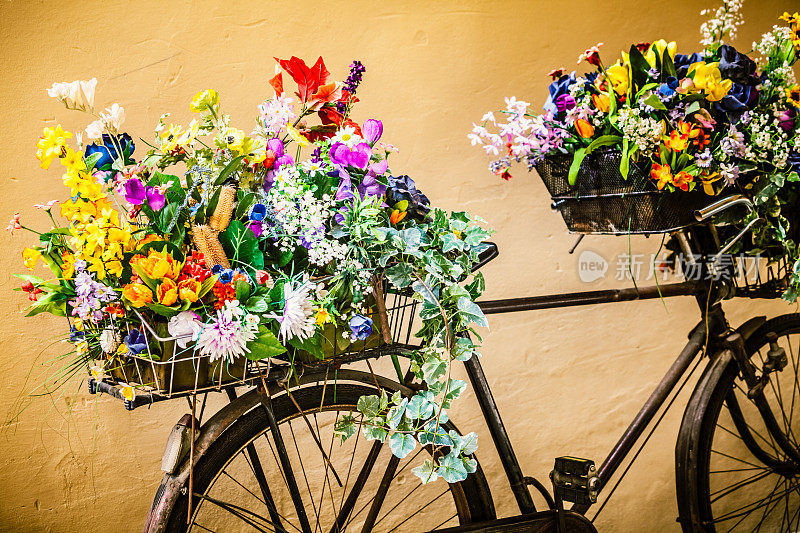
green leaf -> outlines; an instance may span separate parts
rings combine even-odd
[[[605,146],[617,145],[622,141],[622,137],[615,135],[604,135],[599,137],[592,141],[586,149],[586,154],[590,153],[596,149]]]
[[[629,52],[629,59],[631,71],[631,81],[629,91],[629,99],[630,99],[646,84],[648,76],[647,73],[651,67],[642,54],[635,45],[632,45]]]
[[[580,169],[581,164],[586,155],[586,148],[582,147],[575,151],[570,169],[569,168],[568,181],[569,185],[575,185],[578,173]]]
[[[240,155],[232,159],[220,173],[216,180],[214,182],[214,186],[219,186],[225,183],[225,182],[230,175],[237,170],[238,170],[241,165],[244,155]]]
[[[259,296],[253,296],[248,299],[244,305],[245,308],[252,313],[260,314],[266,312],[269,308],[269,301],[265,297]]]
[[[414,280],[414,272],[412,266],[406,263],[399,263],[386,269],[385,272],[386,277],[393,286],[399,289],[405,288],[411,285]]]
[[[454,234],[449,232],[442,235],[442,252],[446,253],[455,250],[462,251],[465,243]]]
[[[405,458],[410,453],[416,448],[416,441],[413,435],[404,433],[395,433],[388,437],[388,442],[390,449],[395,456],[401,459]]]
[[[436,472],[448,483],[459,483],[467,478],[468,473],[463,462],[459,456],[451,452],[440,460],[440,465]]]
[[[86,166],[86,173],[90,175],[97,162],[101,158],[103,154],[100,152],[95,152],[83,160]]]
[[[246,358],[253,361],[258,361],[267,358],[274,357],[287,351],[286,349],[268,327],[262,324],[259,328],[258,336],[248,344],[249,352],[245,354]]]
[[[316,334],[302,341],[295,337],[288,341],[288,344],[297,349],[307,352],[316,358],[322,360],[324,357],[324,351],[321,342],[320,335]]]
[[[700,103],[699,101],[696,101],[692,102],[687,106],[684,114],[688,117],[690,115],[700,110],[701,108]]]
[[[357,410],[361,413],[368,419],[374,418],[380,412],[380,398],[376,395],[368,395],[360,397],[357,403]]]
[[[258,240],[253,232],[238,220],[234,220],[229,225],[227,229],[218,236],[227,256],[231,261],[233,267],[247,267],[253,270],[259,270],[264,268],[264,256],[261,252],[258,245]]]
[[[404,253],[409,253],[417,251],[419,248],[421,243],[422,235],[420,231],[417,227],[410,227],[410,228],[399,231],[399,235],[405,246]]]
[[[388,410],[386,417],[386,422],[388,427],[392,430],[396,429],[401,422],[403,418],[408,401],[405,397],[398,404]]]
[[[463,297],[458,299],[457,304],[458,309],[462,317],[466,319],[468,323],[473,323],[481,327],[489,327],[487,319],[478,305],[469,298]]]
[[[413,396],[406,407],[405,415],[412,420],[420,419],[425,420],[434,414],[434,405],[423,393],[418,393]]]
[[[388,434],[388,433],[384,428],[377,426],[365,425],[363,429],[364,438],[368,441],[379,440],[377,441],[384,442]]]
[[[644,104],[654,108],[655,109],[663,111],[667,109],[663,102],[659,98],[656,94],[651,94],[644,100]]]
[[[436,481],[439,477],[439,475],[436,471],[436,467],[434,463],[431,459],[426,459],[422,465],[415,467],[411,469],[412,473],[418,477],[423,485]]]
[[[201,298],[207,294],[214,286],[218,278],[218,275],[212,275],[202,282],[200,289],[198,293],[198,298]]]
[[[180,308],[174,308],[165,306],[158,303],[152,302],[146,304],[147,307],[156,313],[167,318],[170,318],[176,315],[180,312]]]
[[[355,418],[351,415],[345,415],[334,424],[334,436],[339,437],[342,443],[355,434],[357,430],[357,426],[355,422]]]

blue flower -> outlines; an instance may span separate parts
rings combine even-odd
[[[679,86],[679,82],[677,78],[671,76],[667,78],[666,82],[661,84],[659,88],[659,92],[662,96],[669,97],[675,94],[676,90]]]
[[[87,158],[96,152],[102,155],[95,165],[95,168],[102,170],[109,170],[114,161],[119,155],[117,149],[118,145],[121,149],[123,158],[126,162],[132,162],[131,156],[135,149],[135,145],[128,133],[124,133],[113,137],[108,134],[102,134],[102,145],[95,143],[90,144],[86,147],[84,156]]]
[[[701,53],[694,53],[689,55],[685,54],[675,54],[673,62],[679,79],[686,77],[690,65],[704,60],[704,55]]]
[[[222,265],[215,265],[211,272],[218,275],[218,279],[221,283],[226,284],[231,282],[233,278],[234,272],[232,269],[225,269],[220,266]],[[213,270],[218,266],[220,267],[216,272]]]
[[[388,176],[388,188],[386,192],[387,204],[392,205],[404,200],[408,201],[408,205],[407,210],[411,216],[421,220],[425,218],[430,212],[430,202],[426,195],[417,189],[414,180],[405,174],[397,177],[393,176]]]
[[[716,112],[726,114],[731,123],[737,123],[744,112],[754,108],[758,100],[758,91],[754,86],[748,85],[744,85],[734,82],[728,94],[721,100],[713,106]]]
[[[549,95],[547,100],[543,107],[547,111],[551,111],[555,113],[557,109],[554,101],[560,96],[565,94],[569,94],[569,87],[576,81],[574,72],[569,75],[562,75],[559,79],[552,82],[549,86]]]
[[[735,48],[729,45],[722,45],[719,49],[720,54],[719,69],[723,77],[732,80],[733,82],[745,85],[755,85],[759,79],[755,77],[756,65],[754,61],[744,54],[739,53]]]
[[[373,319],[356,314],[351,317],[349,321],[349,325],[352,335],[359,340],[365,340],[373,333]]]
[[[787,165],[789,166],[790,170],[796,172],[800,175],[800,152],[796,151],[790,151],[787,160]]]
[[[79,330],[74,326],[70,325],[70,342],[75,343],[85,340],[85,334],[83,331]]]
[[[267,206],[261,203],[257,203],[253,205],[249,218],[254,221],[263,221],[266,216],[267,210]]]
[[[132,329],[124,339],[124,342],[130,352],[137,355],[147,350],[147,340],[144,334],[139,329]]]

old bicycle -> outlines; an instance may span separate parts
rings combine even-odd
[[[549,481],[523,475],[479,360],[466,361],[466,371],[519,508],[519,516],[497,520],[489,485],[480,467],[465,481],[450,485],[441,481],[423,486],[407,470],[419,453],[431,453],[429,446],[406,460],[397,459],[378,441],[365,443],[353,438],[342,446],[334,443],[333,425],[340,416],[356,412],[357,398],[380,389],[410,395],[418,385],[340,364],[307,364],[301,376],[285,382],[287,368],[276,362],[267,369],[247,369],[241,380],[208,390],[224,390],[232,402],[204,421],[186,415],[174,429],[164,459],[165,474],[146,522],[145,531],[418,531],[594,531],[594,525],[584,516],[602,491],[613,490],[611,480],[642,439],[648,428],[659,422],[695,368],[704,363],[705,368],[686,407],[676,446],[676,482],[681,526],[686,531],[755,530],[762,526],[786,530],[800,522],[800,454],[795,431],[795,400],[800,405],[798,381],[800,314],[789,314],[768,320],[758,315],[735,327],[727,322],[721,302],[730,297],[777,298],[788,270],[785,264],[772,265],[754,281],[740,283],[728,276],[700,276],[667,285],[486,301],[481,308],[488,314],[681,296],[695,297],[701,314],[687,344],[604,461],[596,468],[590,459],[558,457]],[[719,212],[749,204],[747,199],[734,195],[695,213],[702,223],[673,233],[688,258],[703,258],[686,267],[711,269],[721,250],[715,226],[709,223]],[[365,361],[392,352],[402,355],[412,348],[407,324],[417,303],[406,294],[387,294],[387,308],[392,330],[392,344],[359,352],[346,363]],[[139,395],[127,400],[119,384],[90,379],[90,389],[122,398],[130,409],[189,393]],[[450,514],[429,513],[431,501],[450,504]],[[548,509],[536,509],[530,488],[543,496]],[[482,255],[482,265],[498,255],[493,245]],[[189,454],[180,454],[192,432],[197,433]],[[446,422],[447,430],[457,428],[452,421]],[[244,384],[251,389],[237,397]]]

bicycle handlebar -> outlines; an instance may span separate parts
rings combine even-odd
[[[694,216],[697,221],[704,221],[715,215],[736,205],[745,205],[749,211],[753,211],[753,203],[747,198],[740,194],[736,194],[717,201],[706,207],[695,211]]]

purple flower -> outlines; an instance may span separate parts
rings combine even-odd
[[[383,125],[381,121],[376,119],[368,119],[363,123],[362,128],[363,138],[372,146],[381,138],[383,131]]]
[[[795,107],[791,107],[778,115],[779,125],[783,131],[787,132],[791,131],[794,127],[796,112]]]
[[[562,94],[555,99],[556,108],[559,112],[563,112],[572,109],[576,106],[576,101],[571,95],[567,94]]]
[[[263,234],[263,223],[260,221],[251,220],[248,226],[250,230],[254,233],[256,237],[261,237]]]
[[[376,175],[381,175],[388,171],[388,161],[384,159],[378,162],[370,164],[368,168],[368,171]]]
[[[307,249],[311,249],[316,243],[324,239],[325,231],[325,226],[320,226],[303,234],[301,238],[301,245]]]
[[[125,197],[126,201],[133,205],[141,205],[146,198],[146,191],[141,181],[137,178],[131,178],[124,184],[125,192]]]
[[[552,82],[549,87],[549,95],[544,107],[545,110],[555,112],[556,110],[555,100],[560,96],[569,93],[569,87],[576,81],[574,72],[569,75],[562,75],[559,79]]]
[[[139,329],[132,329],[124,339],[124,343],[132,353],[137,355],[143,352],[147,349],[147,341],[145,336]]]
[[[355,59],[350,66],[350,71],[348,76],[343,85],[342,89],[353,95],[355,94],[359,84],[360,84],[365,68],[361,62]],[[339,113],[344,113],[346,109],[346,102],[340,101],[336,103],[336,108]]]
[[[351,330],[352,335],[359,340],[365,340],[373,333],[373,319],[356,314],[351,317],[348,324]]]
[[[272,151],[277,159],[278,158],[284,155],[284,143],[280,139],[276,138],[272,138],[267,141],[267,149]]]
[[[288,154],[284,154],[276,158],[274,164],[274,168],[278,169],[285,165],[294,165],[295,162],[292,156]]]
[[[367,173],[357,188],[362,198],[369,196],[382,196],[385,194],[387,187],[379,182],[377,180],[375,176]]]
[[[351,148],[344,144],[336,142],[330,149],[330,158],[333,163],[344,166],[350,166],[364,170],[368,166],[371,155],[371,147],[366,143],[361,143]]]
[[[350,199],[354,197],[352,182],[350,175],[343,171],[340,174],[341,177],[338,189],[335,196],[335,200],[345,200]]]
[[[166,199],[164,194],[157,188],[148,186],[145,190],[146,190],[146,195],[149,207],[154,211],[158,211],[162,209],[166,203]]]

